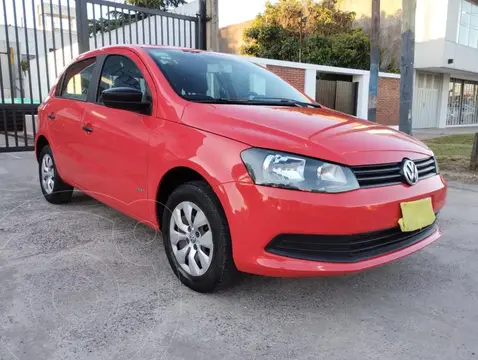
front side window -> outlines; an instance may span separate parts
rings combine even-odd
[[[96,61],[95,58],[91,58],[84,60],[80,61],[70,66],[67,71],[66,71],[60,96],[66,98],[83,101],[87,101],[88,91]]]
[[[458,26],[458,43],[467,46],[478,48],[478,0],[461,0],[461,4],[460,19]]]
[[[239,100],[249,100],[254,101],[266,99],[286,99],[303,102],[310,103],[309,99],[283,80],[261,67],[244,60],[225,55],[167,49],[148,49],[149,53],[168,81],[177,94],[190,101],[198,101],[219,102]]]
[[[143,100],[151,102],[151,94],[143,75],[134,62],[128,57],[120,55],[112,55],[107,57],[102,69],[97,96],[97,102],[102,104],[102,94],[104,90],[121,87],[127,87],[139,90],[141,90],[143,94]]]

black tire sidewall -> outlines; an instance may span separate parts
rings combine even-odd
[[[232,255],[230,249],[230,235],[225,216],[219,202],[215,196],[214,192],[206,185],[200,186],[196,183],[187,183],[177,188],[171,195],[168,200],[163,213],[162,230],[164,244],[169,263],[180,280],[187,286],[194,290],[201,292],[208,292],[213,290],[222,280],[227,263],[232,260]],[[200,276],[191,276],[179,265],[173,252],[169,236],[169,229],[172,213],[170,211],[183,201],[188,201],[193,203],[203,211],[207,218],[211,227],[213,243],[213,257],[209,268],[206,273]]]

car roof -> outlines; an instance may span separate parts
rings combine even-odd
[[[182,51],[190,53],[206,54],[217,55],[226,58],[233,58],[236,60],[245,61],[236,55],[196,49],[180,47],[173,46],[153,45],[147,45],[125,44],[121,44],[119,45],[114,45],[106,46],[96,49],[91,50],[83,53],[78,56],[69,63],[67,67],[68,67],[72,64],[90,57],[105,54],[105,50],[116,49],[118,50],[123,49],[128,49],[139,55],[140,50],[153,49],[158,49],[173,50]]]
[[[181,47],[170,46],[158,45],[142,45],[124,44],[119,45],[111,45],[88,51],[79,55],[75,61],[77,61],[88,57],[95,56],[102,54],[105,50],[110,49],[129,49],[135,51],[142,49],[155,49],[176,50],[188,52],[193,53],[204,53],[222,55],[227,56],[231,54],[220,53],[209,51],[197,49]]]

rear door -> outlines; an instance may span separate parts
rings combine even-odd
[[[45,109],[49,123],[49,139],[59,173],[64,180],[74,185],[81,185],[82,168],[84,160],[83,144],[84,134],[82,130],[82,122],[89,94],[92,77],[96,62],[96,57],[91,57],[77,62],[71,65],[66,71],[58,85],[59,87],[54,98],[50,101],[48,107]]]
[[[84,155],[88,158],[88,180],[87,189],[95,192],[94,196],[107,203],[131,215],[149,220],[148,208],[144,203],[147,199],[147,165],[150,135],[156,119],[151,115],[153,110],[148,114],[127,110],[109,108],[104,105],[102,99],[102,92],[107,89],[118,87],[128,87],[139,89],[143,92],[143,99],[152,102],[151,89],[153,85],[153,80],[139,57],[131,51],[126,49],[107,50],[107,55],[101,59],[99,78],[99,82],[96,93],[96,100],[89,103],[83,120],[87,132]]]

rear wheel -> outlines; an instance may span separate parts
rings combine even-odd
[[[219,201],[213,191],[204,181],[194,181],[180,186],[172,193],[167,202],[162,221],[163,239],[169,263],[181,282],[193,290],[200,292],[210,292],[221,286],[226,286],[230,284],[237,273],[232,256],[231,240],[227,221]]]
[[[39,157],[39,179],[42,192],[46,200],[51,203],[56,204],[66,203],[70,201],[72,196],[73,187],[67,184],[62,180],[57,171],[53,155],[50,146],[46,145],[41,151]]]

